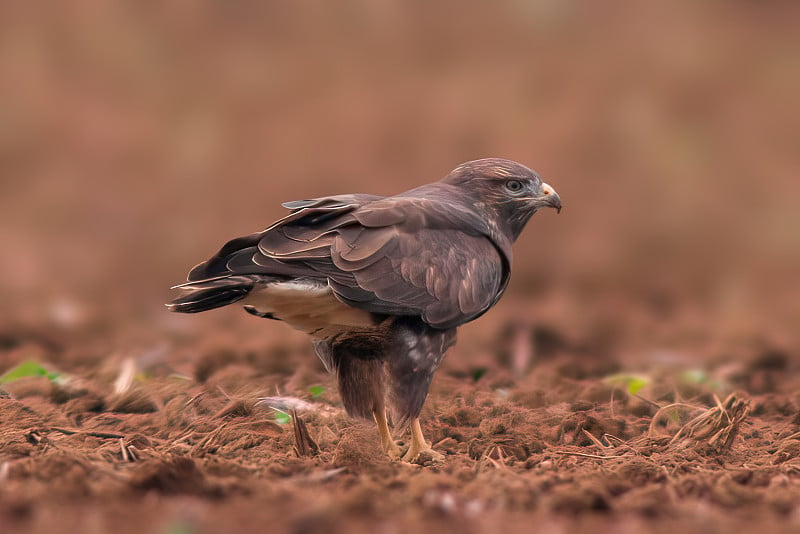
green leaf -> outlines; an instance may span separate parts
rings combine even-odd
[[[321,386],[313,386],[309,388],[309,391],[314,398],[319,397],[325,390],[325,388]]]
[[[0,376],[0,383],[9,383],[23,378],[43,376],[54,382],[60,375],[60,373],[50,371],[33,361],[25,361]]]
[[[275,422],[282,425],[288,423],[292,420],[290,415],[283,412],[279,411],[276,410],[275,417]]]
[[[631,395],[635,395],[637,393],[648,384],[648,380],[646,378],[636,377],[632,377],[628,383],[628,390]]]
[[[704,371],[700,369],[689,369],[684,371],[681,375],[682,378],[685,382],[693,384],[701,384],[705,383],[709,381],[708,375]]]
[[[478,382],[487,372],[489,370],[485,367],[478,367],[473,370],[472,375],[474,382]]]
[[[172,523],[168,525],[165,530],[165,534],[191,534],[196,532],[191,523],[181,520],[177,520]]]
[[[612,386],[620,386],[626,389],[631,395],[635,395],[642,389],[648,385],[650,381],[648,377],[639,375],[616,374],[606,377],[604,380],[605,383]]]

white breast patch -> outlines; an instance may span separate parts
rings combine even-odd
[[[328,284],[310,281],[290,281],[257,286],[240,304],[252,306],[262,313],[268,313],[285,322],[296,329],[310,334],[317,338],[326,338],[344,330],[350,330],[354,327],[359,328],[373,328],[375,324],[370,313],[349,306],[337,300]]]

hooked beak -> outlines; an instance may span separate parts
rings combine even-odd
[[[546,206],[551,207],[556,209],[557,213],[560,213],[562,207],[561,200],[554,188],[548,184],[543,182],[542,185],[542,194],[536,198],[537,200]]]

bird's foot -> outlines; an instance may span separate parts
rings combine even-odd
[[[443,454],[436,451],[430,447],[430,444],[425,443],[426,447],[422,448],[411,446],[402,458],[403,462],[421,465],[430,465],[440,463],[444,461],[445,457]]]
[[[397,460],[401,458],[402,452],[401,448],[392,440],[381,444],[381,447],[391,460]]]
[[[432,449],[431,444],[426,441],[422,433],[419,418],[412,420],[411,427],[411,443],[408,449],[402,459],[404,462],[422,465],[429,465],[442,462],[444,459],[444,455]]]
[[[402,453],[401,449],[393,439],[387,423],[385,412],[382,410],[374,410],[373,415],[378,428],[379,437],[382,450],[393,460],[399,459]]]

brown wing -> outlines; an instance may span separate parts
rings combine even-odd
[[[327,280],[338,298],[349,305],[378,314],[421,316],[424,321],[437,328],[450,328],[474,319],[496,302],[506,285],[509,272],[509,262],[485,234],[482,220],[467,207],[458,204],[450,205],[418,198],[388,198],[347,196],[288,204],[297,210],[262,233],[231,241],[214,258],[192,270],[192,276],[198,279],[229,275],[250,274],[277,275]]]
[[[341,300],[356,307],[377,313],[404,315],[420,315],[425,322],[436,327],[447,328],[461,324],[478,316],[496,301],[504,283],[504,266],[498,251],[487,238],[469,235],[458,230],[421,230],[411,233],[403,231],[403,224],[380,228],[364,228],[357,232],[341,232],[334,240],[331,250],[332,264],[342,271],[353,275],[354,284],[345,278],[342,282],[331,278],[330,285]]]
[[[267,274],[291,277],[304,275],[303,265],[294,266],[277,261],[273,263],[274,270],[266,273],[263,267],[253,261],[253,256],[258,253],[259,242],[283,228],[317,226],[348,213],[363,204],[384,198],[379,196],[358,194],[327,197],[318,199],[287,202],[282,205],[292,210],[290,214],[278,221],[262,232],[258,232],[229,241],[213,256],[206,261],[195,266],[188,275],[189,285],[207,280],[239,274]]]

